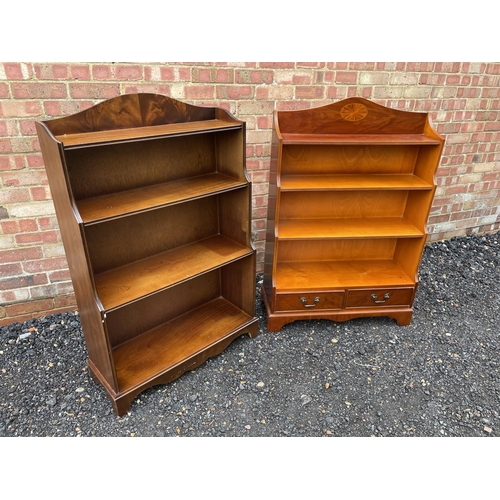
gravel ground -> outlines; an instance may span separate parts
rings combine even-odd
[[[154,387],[139,395],[133,402],[129,413],[120,418],[115,415],[103,389],[91,380],[86,363],[86,349],[77,313],[58,314],[0,328],[0,436],[267,436],[334,436],[338,437],[391,436],[443,436],[496,437],[500,435],[500,351],[499,326],[500,294],[500,232],[492,235],[463,237],[427,245],[420,270],[420,283],[414,305],[415,310],[410,327],[400,327],[390,318],[358,319],[343,323],[324,321],[304,321],[288,324],[278,333],[267,333],[265,311],[260,300],[260,276],[257,280],[257,305],[261,334],[253,340],[245,336],[233,342],[226,351],[168,385]]]

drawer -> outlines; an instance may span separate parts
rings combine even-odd
[[[414,292],[414,288],[387,288],[385,289],[366,289],[348,290],[346,303],[346,307],[373,307],[396,306],[407,306],[411,305]]]
[[[343,303],[344,291],[334,291],[336,292],[301,293],[279,294],[276,295],[276,311],[308,311],[331,309],[341,309]]]

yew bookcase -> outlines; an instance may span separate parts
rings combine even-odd
[[[169,382],[221,352],[237,337],[244,334],[254,337],[258,334],[255,301],[256,252],[251,240],[251,187],[245,167],[245,124],[223,109],[193,106],[162,95],[150,94],[129,94],[110,99],[74,115],[36,123],[37,131],[73,284],[89,357],[88,362],[93,379],[103,385],[118,415],[126,414],[133,399],[148,387]]]
[[[440,161],[444,140],[434,129],[427,113],[406,112],[389,108],[361,98],[350,98],[316,108],[292,111],[274,111],[274,117],[264,276],[262,291],[267,311],[269,331],[278,331],[288,322],[311,319],[325,319],[340,321],[369,316],[386,316],[394,318],[400,326],[410,324],[413,311],[412,306],[418,282],[418,270],[427,235],[426,226],[435,191],[435,174]]]

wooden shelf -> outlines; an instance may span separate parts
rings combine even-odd
[[[187,360],[201,351],[231,335],[232,332],[251,322],[252,318],[228,301],[221,297],[153,329],[115,348],[113,354],[118,382],[120,390],[125,392],[162,373],[173,369],[177,365]]]
[[[385,218],[354,218],[332,219],[284,219],[279,221],[278,228],[278,237],[282,240],[296,240],[319,239],[341,238],[345,239],[356,238],[386,238],[390,237],[409,238],[417,238],[423,236],[423,232],[418,229],[410,222],[404,218],[389,217]]]
[[[218,235],[185,246],[161,253],[145,259],[96,275],[95,282],[99,298],[105,310],[114,309],[168,287],[243,257],[251,254],[253,250],[236,243],[220,235]]]
[[[400,268],[392,260],[354,260],[350,261],[328,261],[306,262],[282,262],[278,264],[276,275],[276,292],[295,291],[342,289],[354,287],[367,288],[389,286],[397,286],[414,285],[414,281]]]
[[[228,130],[241,129],[241,125],[216,119],[206,121],[166,124],[133,128],[116,129],[60,135],[56,135],[56,139],[62,143],[66,149],[73,149],[81,147],[95,146],[125,142],[131,142],[139,140],[146,140],[179,135],[187,135],[214,132],[221,130]]]
[[[77,201],[77,206],[83,222],[89,224],[104,221],[109,219],[181,202],[231,190],[246,186],[246,182],[242,182],[222,174],[214,173],[212,174],[165,183],[145,187]]]
[[[282,133],[283,145],[295,144],[322,145],[378,145],[382,146],[387,145],[429,145],[440,146],[440,141],[431,137],[421,134],[312,134],[290,133]]]
[[[430,190],[434,187],[418,177],[414,175],[396,174],[335,174],[331,175],[283,175],[281,178],[281,191],[311,191],[352,190]]]

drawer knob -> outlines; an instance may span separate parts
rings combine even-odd
[[[372,294],[371,297],[377,305],[378,304],[382,304],[386,302],[386,300],[390,298],[390,293],[386,293],[384,296],[384,300],[377,300],[377,298],[378,298],[376,294]]]
[[[315,307],[320,300],[319,296],[314,299],[314,304],[307,304],[307,300],[305,297],[301,297],[300,300],[303,303],[304,307],[309,307],[307,308],[314,307]]]

